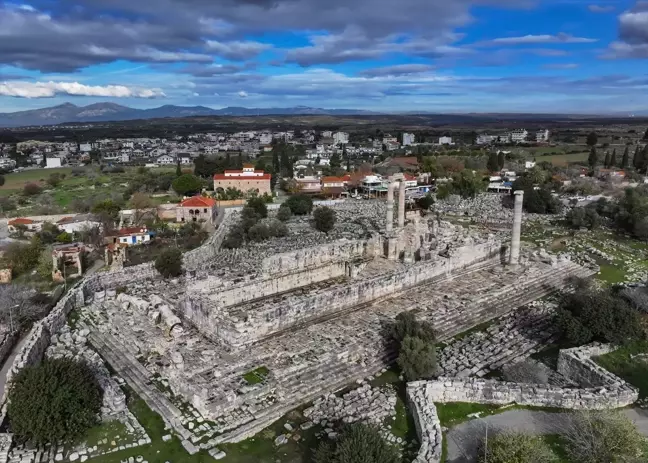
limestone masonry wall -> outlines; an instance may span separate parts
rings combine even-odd
[[[401,271],[342,285],[336,285],[306,292],[298,292],[282,295],[274,300],[266,300],[263,305],[245,310],[240,317],[232,317],[229,311],[212,306],[206,306],[204,301],[187,299],[183,307],[184,315],[206,335],[229,343],[234,346],[240,346],[255,342],[269,335],[306,321],[328,315],[354,306],[371,302],[440,276],[492,257],[499,254],[502,244],[496,240],[490,240],[484,243],[455,249],[449,258],[439,258],[433,261],[417,263]],[[293,287],[301,286],[300,281],[292,281]],[[304,278],[299,273],[289,278]]]
[[[440,463],[442,456],[442,430],[436,407],[433,402],[427,400],[425,396],[425,388],[419,387],[418,383],[409,383],[407,387],[407,392],[409,407],[412,414],[415,426],[420,442],[420,446],[418,454],[413,463]]]
[[[474,378],[440,378],[436,380],[412,382],[407,385],[407,394],[422,443],[427,441],[428,445],[422,446],[415,463],[431,462],[435,463],[439,461],[431,448],[431,442],[435,442],[440,432],[438,417],[430,406],[435,402],[470,402],[501,405],[513,403],[524,405],[550,407],[569,409],[605,409],[625,407],[635,402],[638,398],[638,391],[626,382],[601,367],[591,360],[592,356],[602,355],[613,350],[611,346],[596,344],[577,348],[560,350],[557,370],[568,379],[583,384],[583,388],[570,387],[566,388],[545,385],[516,383]]]

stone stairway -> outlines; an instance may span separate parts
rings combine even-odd
[[[151,381],[150,374],[138,360],[111,334],[92,328],[89,337],[89,341],[100,354],[110,365],[146,403],[150,408],[161,416],[167,426],[175,431],[182,439],[182,444],[191,455],[199,450],[189,441],[193,434],[182,425],[182,412],[160,391],[156,387]]]
[[[463,310],[444,315],[440,317],[431,313],[431,317],[440,340],[448,339],[470,328],[506,314],[515,308],[520,307],[559,290],[565,286],[569,278],[574,277],[585,278],[591,276],[594,272],[570,262],[566,262],[557,268],[553,268],[534,276],[527,282],[520,282],[506,287],[499,291],[485,294],[470,304]]]

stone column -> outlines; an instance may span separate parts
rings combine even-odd
[[[405,181],[400,181],[399,196],[398,219],[398,224],[399,228],[403,228],[405,225],[405,196],[406,186]]]
[[[514,215],[511,246],[509,264],[512,265],[517,265],[519,262],[521,229],[522,219],[523,197],[525,191],[519,190],[514,192]]]
[[[394,182],[389,184],[388,188],[387,197],[387,209],[386,228],[386,232],[388,233],[392,232],[393,228],[393,220],[394,198],[394,191],[396,186],[396,182]]]

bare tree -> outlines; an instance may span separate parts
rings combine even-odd
[[[27,324],[42,317],[46,313],[48,306],[48,301],[39,300],[38,293],[33,290],[13,284],[9,285],[0,285],[0,324],[8,326],[11,331],[19,331]]]

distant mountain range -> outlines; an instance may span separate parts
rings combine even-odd
[[[229,107],[217,110],[202,106],[185,107],[169,105],[148,109],[136,109],[112,103],[98,103],[81,107],[68,103],[61,105],[39,109],[7,113],[0,113],[0,127],[14,127],[52,125],[64,123],[122,121],[141,119],[195,117],[196,116],[252,116],[287,115],[374,115],[379,113],[350,109],[325,109],[302,106],[286,108],[257,108]]]

